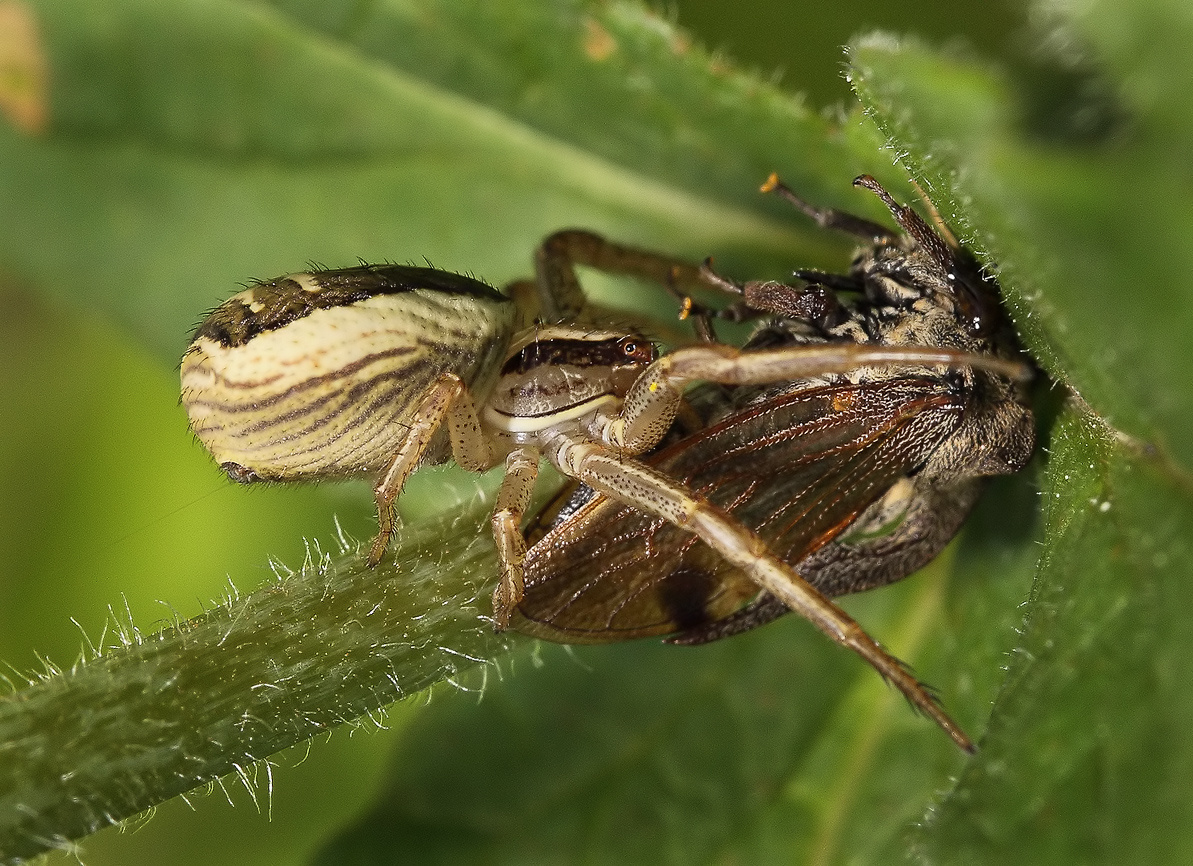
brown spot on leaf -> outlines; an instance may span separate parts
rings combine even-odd
[[[43,133],[48,123],[48,65],[35,13],[28,5],[18,0],[0,0],[0,110],[18,129],[31,134]]]
[[[618,46],[612,34],[593,18],[589,17],[584,20],[584,35],[583,46],[586,56],[595,61],[604,61],[616,51]]]

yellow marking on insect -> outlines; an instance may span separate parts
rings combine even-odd
[[[837,393],[833,395],[831,403],[833,410],[837,412],[844,412],[853,408],[857,403],[857,394],[850,390],[846,390]]]

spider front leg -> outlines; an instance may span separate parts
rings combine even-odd
[[[865,632],[860,625],[807,582],[792,567],[775,556],[761,537],[700,495],[638,461],[630,459],[597,442],[556,429],[544,432],[543,445],[548,457],[557,468],[608,497],[665,520],[693,534],[796,613],[802,615],[826,635],[860,655],[917,708],[934,720],[960,747],[972,753],[974,745],[907,669]]]
[[[722,289],[722,282],[703,266],[696,266],[673,257],[614,242],[592,232],[578,229],[565,229],[548,236],[536,251],[536,278],[542,315],[546,322],[572,321],[577,318],[586,306],[586,300],[575,271],[575,265],[587,266],[603,272],[631,276],[659,284],[681,300],[686,290],[700,287]]]
[[[543,241],[536,253],[536,296],[534,303],[545,321],[554,322],[577,319],[587,304],[575,271],[575,265],[583,265],[608,273],[630,276],[659,284],[680,303],[680,319],[692,319],[698,338],[704,342],[716,342],[713,319],[743,322],[766,314],[805,319],[825,327],[837,322],[844,313],[831,289],[820,285],[797,287],[771,281],[737,282],[719,275],[712,267],[710,258],[697,266],[670,256],[614,242],[592,232],[576,229],[567,229],[553,234]],[[733,297],[737,300],[725,309],[707,307],[695,301],[690,293],[700,289],[711,290]],[[527,284],[513,283],[510,289],[526,296]],[[524,300],[520,305],[528,309],[532,306]]]
[[[952,349],[908,346],[883,347],[849,343],[803,345],[748,351],[721,344],[705,344],[681,348],[654,361],[629,388],[618,415],[599,415],[596,434],[604,442],[629,455],[643,454],[660,442],[678,413],[684,388],[691,382],[702,380],[724,385],[761,385],[845,373],[872,366],[903,367],[943,366],[952,368],[969,367],[984,369],[1017,381],[1031,377],[1030,369],[1022,363]]]
[[[407,436],[375,484],[374,493],[378,511],[379,532],[372,544],[368,560],[369,568],[376,567],[380,562],[392,537],[396,523],[394,504],[410,475],[426,455],[435,434],[447,421],[453,455],[459,465],[472,471],[485,471],[492,465],[490,448],[482,431],[475,404],[463,380],[453,374],[445,373],[429,387],[417,405]]]

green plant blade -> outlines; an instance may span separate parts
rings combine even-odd
[[[0,266],[23,287],[105,315],[173,364],[199,315],[249,277],[368,259],[422,260],[502,281],[528,272],[532,247],[546,231],[576,223],[698,259],[710,253],[735,277],[784,276],[793,267],[842,268],[848,252],[753,191],[771,169],[812,200],[882,215],[876,203],[846,189],[850,176],[871,171],[908,199],[883,138],[964,238],[998,264],[1018,326],[1049,373],[1078,390],[1101,420],[1165,452],[1142,460],[1085,418],[1067,417],[1051,443],[1046,558],[1024,636],[1020,608],[1037,550],[1030,481],[998,485],[957,547],[924,576],[850,605],[856,616],[918,669],[972,734],[989,728],[978,762],[967,765],[940,734],[891,697],[864,667],[795,621],[699,652],[647,644],[576,652],[589,671],[544,648],[545,668],[489,684],[479,708],[469,696],[437,698],[396,753],[391,777],[369,814],[322,849],[326,859],[569,859],[897,862],[911,851],[932,862],[1033,860],[1121,862],[1189,849],[1179,834],[1161,851],[1143,837],[1153,819],[1190,827],[1180,781],[1189,764],[1175,725],[1187,715],[1178,662],[1186,653],[1180,587],[1190,522],[1182,472],[1193,445],[1185,351],[1190,315],[1178,262],[1193,228],[1185,192],[1188,101],[1178,97],[1185,16],[1175,4],[1070,7],[1060,20],[1112,91],[1110,124],[1077,141],[1033,125],[1031,83],[908,43],[861,41],[852,52],[854,81],[876,127],[821,118],[773,87],[731,71],[633,4],[375,3],[34,3],[51,68],[50,129],[40,136],[0,128],[0,195],[20,216],[0,232]],[[381,707],[397,693],[379,666],[387,642],[352,624],[374,593],[351,569],[336,572],[361,607],[322,609],[313,592],[267,622],[273,644],[248,641],[249,668],[210,667],[181,710],[211,701],[222,736],[263,707],[278,678],[312,699],[309,717],[323,724]],[[281,701],[266,736],[213,750],[178,778],[169,749],[152,747],[127,788],[68,803],[50,789],[61,771],[118,779],[105,754],[139,757],[117,715],[100,740],[9,771],[49,823],[37,826],[43,847],[139,809],[304,736],[293,702]],[[86,708],[67,724],[52,706],[125,708],[125,698],[99,687],[79,702],[68,683],[110,684],[114,675],[155,685],[138,700],[170,702],[169,675],[124,663],[172,646],[168,670],[191,663],[190,626],[4,699],[12,730],[40,718],[48,746],[100,717]],[[430,623],[429,643],[482,659],[503,651],[476,623],[486,604],[479,571],[456,603],[463,618]],[[197,637],[278,609],[270,586],[192,624]],[[395,675],[406,693],[459,669],[445,656],[402,662]],[[159,596],[172,597],[169,555],[129,569],[161,572]],[[329,654],[301,636],[313,616],[331,638]],[[929,802],[959,774],[961,782],[916,830]],[[103,513],[110,504],[100,496],[73,509]],[[27,501],[16,484],[5,506],[15,513]],[[129,698],[130,720],[154,717]]]
[[[110,648],[101,637],[92,657],[0,700],[0,855],[6,862],[70,844],[74,840],[225,775],[239,775],[256,798],[257,761],[329,729],[374,712],[508,652],[509,640],[495,635],[483,616],[496,560],[492,544],[481,532],[484,502],[469,515],[442,520],[403,534],[397,564],[369,570],[357,551],[313,555],[302,570],[199,617],[145,636],[131,623],[114,622]]]
[[[71,2],[35,4],[51,74],[50,128],[42,137],[0,129],[0,197],[19,204],[23,218],[0,237],[0,264],[36,288],[109,312],[168,358],[178,357],[197,318],[247,278],[291,272],[312,261],[340,267],[366,260],[429,261],[501,282],[528,274],[536,242],[561,225],[584,224],[615,235],[630,235],[700,260],[714,250],[725,264],[748,261],[786,268],[785,254],[819,245],[793,228],[789,209],[756,193],[759,182],[778,167],[812,194],[841,193],[843,179],[883,164],[779,90],[712,68],[707,55],[683,46],[633,4],[603,6],[522,4],[519,15],[508,6],[444,4],[318,4],[309,8],[241,2]],[[658,89],[636,95],[632,81],[643,72],[658,78]],[[45,238],[60,238],[54,257],[39,254]],[[588,43],[605,33],[600,51]]]
[[[927,862],[1001,863],[1020,856],[1040,862],[1138,863],[1186,861],[1193,853],[1189,802],[1184,793],[1193,758],[1182,733],[1193,706],[1183,671],[1193,633],[1185,599],[1193,511],[1188,488],[1175,487],[1163,466],[1131,456],[1106,430],[1077,412],[1065,415],[1054,437],[1045,492],[1045,550],[1021,644],[1010,667],[980,759],[968,767],[943,803],[930,813],[918,843]]]
[[[1095,97],[1071,96],[1070,112],[1121,112],[1126,115],[1102,132],[1098,141],[1078,141],[1065,148],[1029,126],[1029,97],[1019,98],[1008,76],[926,50],[920,45],[881,38],[864,42],[851,51],[855,84],[868,112],[902,155],[905,166],[919,178],[962,237],[996,263],[1012,312],[1030,350],[1053,377],[1077,390],[1101,418],[1118,428],[1168,449],[1183,466],[1193,466],[1193,390],[1182,386],[1193,372],[1185,346],[1193,309],[1189,294],[1172,288],[1172,251],[1184,249],[1193,220],[1193,199],[1177,191],[1183,181],[1173,167],[1185,161],[1187,139],[1153,132],[1159,125],[1174,131],[1182,121],[1168,116],[1179,109],[1127,102],[1130,91],[1117,92],[1119,102],[1106,107],[1098,94],[1106,87],[1092,69],[1083,73]],[[1101,60],[1094,46],[1085,62],[1097,69]],[[1145,33],[1145,19],[1132,25]]]
[[[715,251],[728,273],[784,275],[794,259],[812,264],[847,248],[792,219],[789,208],[756,192],[757,183],[776,167],[811,196],[848,197],[847,179],[860,170],[883,171],[871,130],[851,124],[839,128],[775,88],[725,69],[633,4],[541,7],[527,2],[521,19],[483,7],[377,5],[343,32],[298,10],[252,3],[30,3],[49,70],[49,127],[41,135],[0,127],[0,195],[22,216],[0,233],[0,266],[15,284],[87,312],[99,311],[174,364],[196,318],[247,278],[291,271],[312,259],[332,266],[367,259],[422,259],[502,281],[528,272],[533,247],[547,231],[577,223],[699,258]],[[129,720],[157,716],[133,700],[95,740],[73,740],[85,753],[45,746],[52,766],[14,765],[9,802],[37,826],[18,822],[9,838],[55,846],[230,770],[304,735],[298,728],[248,743],[208,736],[237,745],[198,754],[180,776],[170,761],[179,756]],[[111,701],[112,667],[155,692],[168,689],[169,670],[185,669],[195,645],[163,638],[161,643],[102,658],[76,674],[23,690],[6,705],[10,720],[68,740],[78,731],[54,708],[69,700],[89,725]],[[229,683],[239,700],[213,686],[186,697],[216,705],[205,726],[254,713],[257,697],[244,683],[268,684],[277,677],[268,655],[259,652]],[[324,720],[375,711],[397,694],[382,688],[362,702],[325,690],[305,712]],[[110,511],[103,494],[59,511],[52,544],[78,545],[80,519]],[[72,762],[108,778],[78,799],[46,782]],[[172,396],[161,406],[145,407],[156,428],[175,426],[179,461],[194,460]],[[140,566],[159,575],[159,590],[141,579],[134,610],[171,591],[171,552]],[[541,100],[516,106],[479,86],[503,79],[507,96],[536,81]],[[104,387],[104,360],[113,356],[96,349],[73,377]],[[263,515],[189,527],[188,533],[224,537]],[[231,607],[234,621],[270,606],[269,587]],[[126,755],[142,740],[144,762],[136,770],[103,756]],[[398,677],[406,685],[435,681],[414,664]],[[219,613],[185,626],[184,632],[210,634]],[[603,97],[585,106],[574,102],[575,87],[594,95],[600,81]],[[645,129],[647,137],[620,144],[614,130]],[[300,630],[302,623],[280,614],[272,623],[282,632]],[[644,75],[665,84],[652,94],[638,91]],[[24,506],[26,486],[13,483],[9,501]],[[320,6],[331,19],[357,6]],[[397,27],[402,39],[367,42]],[[63,488],[77,480],[78,466],[63,472]],[[327,658],[308,669],[317,681]],[[119,459],[147,461],[142,450]]]
[[[1168,34],[1142,48],[1157,20],[1169,20],[1178,34],[1188,21],[1183,7],[1142,4],[1125,20],[1103,3],[1050,19],[1070,48],[1063,77],[1054,68],[1036,72],[1061,87],[1045,120],[1030,103],[1046,90],[1023,95],[1006,75],[910,44],[874,38],[853,49],[856,87],[868,111],[953,220],[953,208],[963,211],[962,232],[995,263],[1029,348],[1055,378],[1079,392],[1052,433],[1046,482],[1043,556],[1024,631],[994,711],[984,749],[916,835],[915,851],[924,863],[1003,863],[1008,861],[1118,863],[1179,862],[1189,858],[1191,817],[1184,783],[1192,757],[1178,731],[1188,712],[1188,691],[1175,672],[1189,651],[1190,622],[1183,599],[1192,524],[1190,356],[1184,347],[1193,315],[1181,277],[1172,276],[1172,251],[1185,248],[1193,223],[1188,196],[1175,193],[1188,144],[1185,102],[1155,98],[1159,89],[1172,84],[1154,65]]]

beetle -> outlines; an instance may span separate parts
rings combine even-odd
[[[934,558],[960,528],[988,476],[1017,472],[1034,451],[1034,423],[1023,378],[988,369],[955,367],[934,371],[875,366],[843,376],[817,375],[753,387],[707,389],[687,395],[704,426],[644,457],[649,466],[729,512],[825,597],[857,592],[901,580]],[[854,183],[877,194],[899,225],[898,233],[861,217],[810,205],[772,177],[766,184],[824,227],[841,230],[863,241],[847,274],[797,271],[798,287],[774,282],[733,283],[710,271],[581,233],[565,233],[544,243],[542,273],[564,273],[563,285],[574,286],[574,262],[638,274],[673,287],[676,282],[712,286],[736,297],[729,315],[764,317],[745,346],[746,352],[785,346],[946,346],[1011,362],[1023,358],[1015,336],[1001,311],[997,282],[944,230],[939,234],[912,210],[897,203],[874,179],[864,175]],[[525,561],[526,587],[512,627],[536,637],[567,643],[601,643],[656,635],[681,644],[704,643],[760,626],[788,612],[790,607],[725,558],[666,521],[609,496],[572,486],[528,528],[532,542]]]

